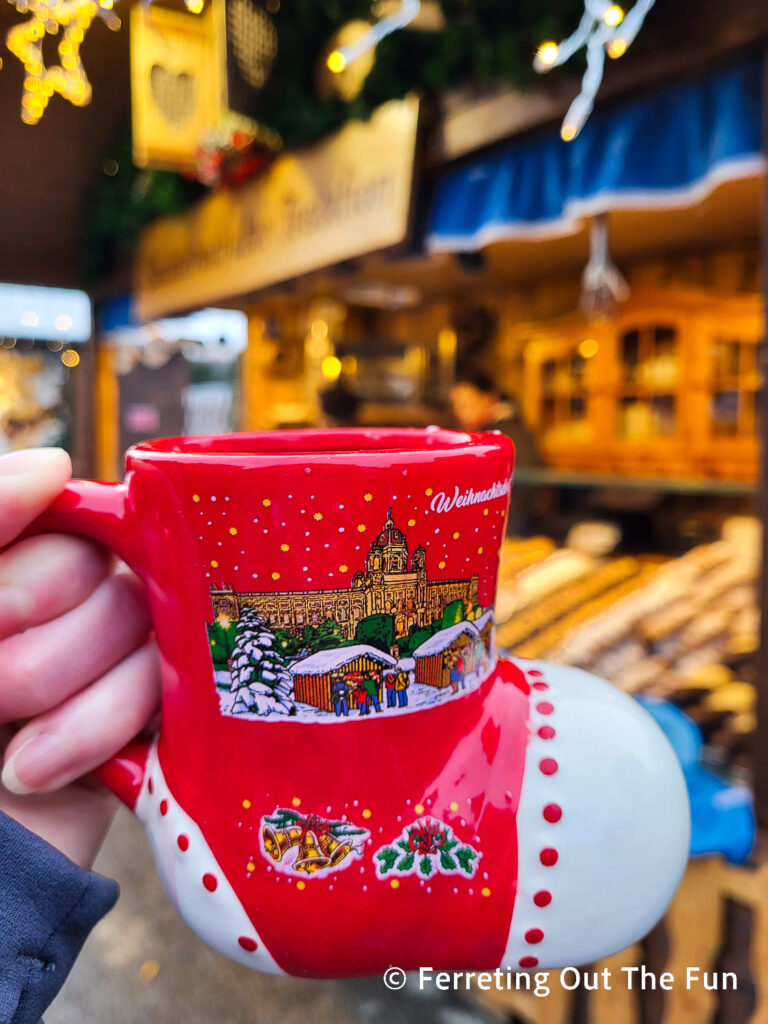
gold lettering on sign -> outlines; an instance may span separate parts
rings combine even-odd
[[[145,230],[140,241],[136,280],[137,311],[140,317],[150,317],[243,294],[345,260],[402,243],[409,231],[418,110],[418,100],[411,98],[382,105],[367,122],[352,122],[328,139],[308,149],[280,157],[265,174],[236,190],[221,191],[207,198],[185,215],[161,219]]]

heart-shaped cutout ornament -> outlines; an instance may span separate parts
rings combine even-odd
[[[151,69],[150,76],[151,91],[155,104],[165,120],[175,129],[184,128],[194,117],[197,106],[198,82],[194,76],[186,72],[174,72],[159,64],[154,64]]]

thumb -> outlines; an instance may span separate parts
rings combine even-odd
[[[69,456],[64,450],[56,448],[41,448],[17,451],[0,456],[0,549],[9,544],[55,500],[71,477],[71,464]]]

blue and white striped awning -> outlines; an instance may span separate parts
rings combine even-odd
[[[448,173],[439,184],[425,243],[430,251],[472,251],[501,240],[548,238],[578,233],[587,217],[613,210],[668,209],[697,204],[722,182],[761,174],[767,165],[761,150],[762,59],[754,58],[729,68],[670,86],[591,117],[576,140],[565,144],[556,133],[538,140],[520,143]]]

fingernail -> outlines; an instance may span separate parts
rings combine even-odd
[[[2,784],[11,792],[23,795],[50,788],[71,762],[72,752],[68,747],[57,735],[50,733],[41,733],[31,738],[9,757],[2,770]]]
[[[68,458],[63,449],[57,448],[38,448],[15,451],[0,455],[0,478],[8,476],[16,476],[42,472],[45,468]]]

